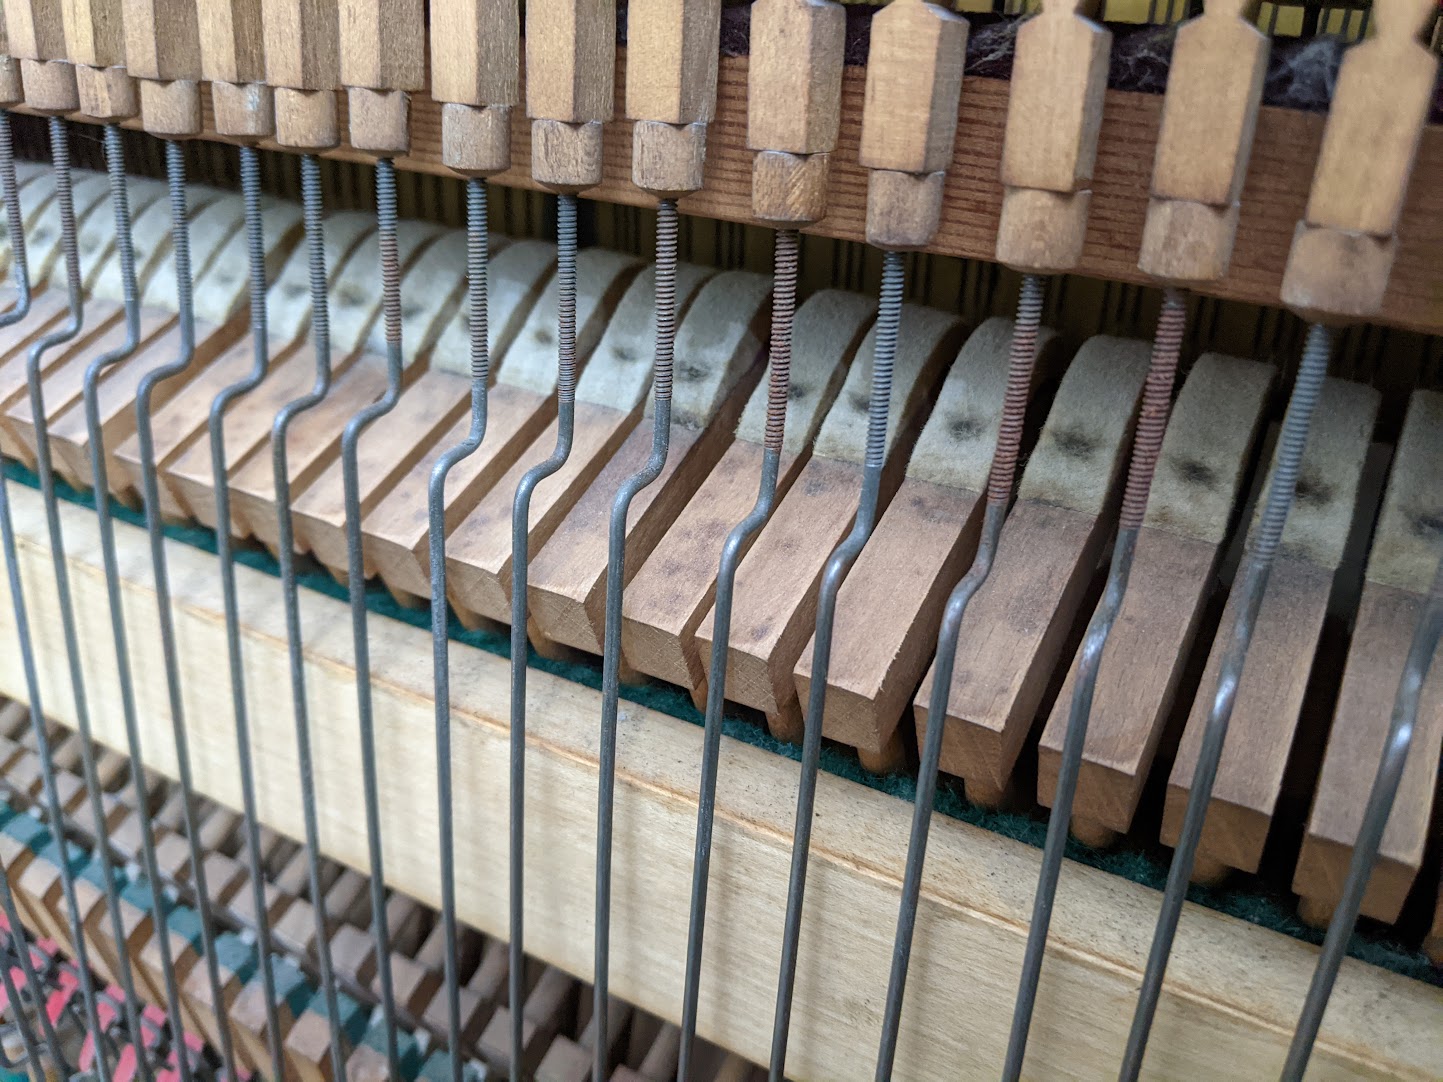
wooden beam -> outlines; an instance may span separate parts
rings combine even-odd
[[[1295,224],[1303,216],[1326,117],[1279,107],[1261,108],[1253,151],[1242,192],[1238,234],[1229,273],[1220,280],[1195,286],[1198,293],[1276,307]],[[1155,285],[1137,266],[1149,197],[1149,163],[1153,160],[1164,96],[1111,90],[1106,93],[1093,180],[1088,232],[1077,275]],[[1010,87],[1004,79],[966,78],[952,162],[947,168],[942,218],[929,252],[993,261],[1002,196],[999,169]],[[1443,174],[1443,124],[1425,128],[1398,229],[1399,249],[1378,322],[1431,334],[1443,333],[1443,186],[1424,181]],[[752,223],[752,152],[746,147],[748,59],[721,58],[715,119],[709,124],[703,189],[679,200],[684,214]],[[865,67],[848,67],[843,76],[841,131],[831,162],[827,216],[804,231],[845,240],[864,241],[867,177],[858,160]],[[587,199],[654,207],[656,197],[632,184],[632,124],[619,120],[606,125],[602,184],[587,191]],[[454,176],[442,163],[441,106],[426,95],[415,95],[411,105],[411,154],[395,159],[398,168]],[[519,109],[512,116],[513,167],[491,179],[506,186],[539,189],[530,175],[530,122]],[[371,161],[374,157],[344,143],[324,155],[345,160]],[[203,94],[205,138],[217,139],[208,94]],[[624,85],[625,49],[618,49],[617,86]],[[340,130],[347,131],[346,106],[341,100]]]
[[[1039,857],[1036,849],[940,816],[934,821],[897,1074],[910,1079],[993,1078],[1003,1055]],[[821,776],[788,1075],[845,1080],[871,1077],[911,813],[910,805],[846,780]],[[798,772],[788,759],[728,739],[721,762],[701,1034],[756,1062],[767,1057]],[[701,728],[628,703],[620,736],[612,955],[615,995],[667,1019],[678,1015]],[[1314,947],[1192,905],[1184,913],[1148,1057],[1159,1077],[1231,1078],[1276,1076],[1316,957]],[[590,974],[598,693],[540,672],[532,674],[528,723],[527,951],[572,974]],[[1028,1068],[1039,1077],[1107,1075],[1119,1064],[1157,902],[1156,892],[1092,869],[1069,865],[1057,906]],[[438,896],[429,636],[422,630],[377,617],[371,621],[383,836],[392,883],[430,905]],[[507,662],[458,643],[453,652],[458,916],[488,934],[506,933]],[[1319,1077],[1430,1078],[1443,1058],[1443,991],[1349,960],[1344,966],[1314,1058]],[[365,866],[365,838],[353,805],[359,788],[350,633],[341,602],[303,590],[301,600],[323,849],[343,864]],[[199,550],[167,541],[196,787],[230,808],[240,804],[228,682],[215,671],[225,647],[215,559]],[[262,820],[287,835],[301,834],[284,626],[275,578],[241,566],[237,570]],[[124,743],[94,514],[67,503],[60,509],[96,737],[111,747]],[[148,766],[173,773],[148,550],[142,530],[117,525],[118,556]],[[64,653],[51,631],[59,625],[39,495],[14,484],[9,492],[48,712],[61,722],[74,720]],[[0,692],[24,693],[10,600],[0,595]]]

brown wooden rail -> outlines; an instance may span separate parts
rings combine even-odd
[[[1275,306],[1293,230],[1304,209],[1325,117],[1283,108],[1265,107],[1261,112],[1243,198],[1240,224],[1230,276],[1201,290],[1211,296]],[[1159,95],[1109,90],[1100,137],[1088,238],[1079,275],[1142,283],[1150,281],[1136,267],[1162,101]],[[998,171],[1008,96],[1006,81],[969,77],[964,83],[954,161],[947,175],[947,196],[941,226],[930,252],[966,258],[992,260],[1001,193]],[[1425,130],[1400,231],[1400,249],[1379,323],[1432,334],[1443,333],[1443,124]],[[709,126],[705,189],[680,201],[683,212],[697,216],[749,222],[751,154],[746,147],[747,58],[721,60],[716,120]],[[842,128],[833,163],[830,214],[808,232],[845,240],[864,240],[866,173],[856,164],[865,71],[853,66],[844,75]],[[655,204],[654,197],[632,185],[630,124],[619,120],[607,128],[604,183],[585,194],[594,199],[643,206]],[[413,97],[411,154],[396,163],[404,169],[441,174],[439,106],[424,94]],[[536,188],[529,175],[529,124],[519,108],[513,123],[513,168],[495,179],[508,187]],[[343,144],[328,155],[350,161],[369,157]],[[619,50],[617,86],[624,87],[625,50]],[[208,137],[214,137],[206,96]]]

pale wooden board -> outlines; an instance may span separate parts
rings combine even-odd
[[[897,1071],[906,1078],[992,1078],[1003,1054],[1039,856],[1037,850],[940,817],[934,823]],[[882,794],[824,774],[819,783],[816,828],[788,1073],[794,1077],[863,1078],[871,1076],[911,808]],[[792,762],[724,740],[707,955],[700,1013],[700,1034],[754,1061],[767,1056],[797,776]],[[689,879],[701,730],[628,705],[619,751],[612,990],[637,1006],[673,1019],[679,1001]],[[1195,906],[1185,908],[1147,1060],[1161,1078],[1275,1077],[1313,965],[1314,948]],[[1156,893],[1084,867],[1069,867],[1058,902],[1028,1066],[1040,1076],[1108,1074],[1119,1061],[1156,906]],[[597,729],[576,721],[599,713],[596,692],[535,672],[529,694],[527,950],[580,976],[591,973],[590,900],[560,886],[592,879]],[[384,844],[393,884],[435,904],[435,828],[428,755],[432,724],[429,635],[379,617],[372,624]],[[461,920],[494,935],[506,928],[505,836],[507,664],[459,644],[453,647],[455,768],[471,782],[456,792],[458,896]],[[1346,962],[1314,1057],[1317,1077],[1430,1078],[1443,1058],[1443,993],[1351,960]],[[352,798],[359,784],[349,627],[343,603],[304,591],[301,596],[323,850],[348,865],[365,866],[365,840]],[[167,541],[197,790],[235,809],[239,804],[228,686],[208,677],[224,642],[214,558]],[[256,754],[272,766],[258,777],[262,821],[295,836],[301,832],[282,617],[269,577],[238,567]],[[121,747],[123,734],[92,513],[61,507],[97,739]],[[118,525],[122,587],[136,660],[159,674],[148,552],[141,530]],[[54,626],[54,603],[39,496],[12,489],[23,571],[36,626]],[[169,775],[175,770],[159,681],[137,688],[149,764]],[[64,652],[49,644],[40,653],[43,692],[59,720],[71,719]],[[0,652],[0,688],[11,695],[23,687],[14,646]],[[0,633],[13,645],[14,627],[6,615]]]

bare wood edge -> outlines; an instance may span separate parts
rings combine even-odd
[[[906,1078],[992,1078],[1003,1053],[1039,854],[1030,847],[940,816],[934,822],[897,1072]],[[797,1078],[865,1079],[872,1072],[911,806],[847,780],[822,776],[788,1074]],[[702,1034],[754,1061],[767,1059],[797,774],[792,762],[730,739],[724,743],[701,1017]],[[679,1003],[701,730],[664,715],[626,704],[621,726],[616,814],[613,990],[644,1009],[675,1019]],[[1276,1077],[1316,955],[1313,947],[1209,910],[1189,905],[1175,947],[1147,1064],[1158,1077]],[[579,977],[590,976],[598,693],[537,671],[531,675],[528,744],[527,950]],[[1119,1061],[1158,900],[1155,892],[1096,870],[1069,864],[1059,897],[1030,1050],[1029,1071],[1039,1077],[1107,1075]],[[437,901],[430,637],[422,630],[378,617],[371,621],[387,879],[425,903]],[[506,935],[507,662],[453,643],[457,871],[460,919],[490,934]],[[1314,1059],[1314,1078],[1429,1078],[1443,1059],[1443,991],[1349,960],[1338,985]],[[337,600],[303,591],[301,601],[323,850],[354,868],[365,866],[349,625]],[[195,779],[199,791],[234,809],[239,806],[218,577],[212,555],[167,541]],[[284,630],[276,579],[240,566],[238,574],[261,817],[292,838],[301,834]],[[61,514],[95,733],[104,744],[125,746],[94,514],[66,503]],[[147,765],[174,777],[149,556],[143,530],[118,523],[118,552]],[[68,724],[74,719],[40,496],[13,484],[10,495],[47,713]],[[12,607],[0,597],[0,692],[25,698]]]
[[[1278,107],[1261,108],[1241,205],[1236,244],[1228,276],[1196,286],[1197,293],[1276,307],[1295,227],[1304,213],[1326,116]],[[1076,274],[1149,285],[1156,283],[1136,266],[1149,199],[1150,174],[1161,117],[1163,95],[1107,91],[1093,180],[1088,235]],[[953,160],[947,171],[942,220],[929,252],[993,262],[1003,189],[998,176],[1010,85],[1004,80],[970,77],[964,81]],[[1382,311],[1373,322],[1433,334],[1443,334],[1443,187],[1425,180],[1443,174],[1443,125],[1431,125],[1424,132],[1398,234],[1400,245]],[[752,152],[746,148],[748,59],[721,58],[716,116],[709,125],[703,190],[679,200],[682,213],[751,224]],[[827,217],[805,231],[839,239],[865,242],[867,172],[857,164],[866,69],[852,66],[844,73],[841,131],[831,162]],[[639,206],[655,206],[656,197],[632,184],[632,124],[620,119],[606,126],[602,185],[585,192],[588,198]],[[401,169],[453,176],[441,163],[440,106],[425,93],[411,95],[411,153],[395,161]],[[512,168],[491,179],[505,186],[541,190],[529,173],[530,122],[519,109],[512,111]],[[344,143],[324,156],[351,161],[374,161],[374,156]],[[203,94],[204,138],[224,142],[215,132],[209,93]],[[625,49],[618,49],[617,85],[625,86]],[[339,100],[341,132],[348,131],[344,100]]]

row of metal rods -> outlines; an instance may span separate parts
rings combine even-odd
[[[1061,866],[1095,678],[1120,604],[1169,408],[1186,306],[1168,294],[1158,330],[1105,597],[1085,638],[1003,1077],[1019,1078]],[[1138,1077],[1181,910],[1240,672],[1296,485],[1330,338],[1315,326],[1310,335],[1286,415],[1277,466],[1245,565],[1243,614],[1229,644],[1182,833],[1169,874],[1121,1076]],[[886,253],[873,370],[863,483],[852,532],[837,546],[820,587],[811,691],[805,716],[799,795],[775,1010],[770,1078],[784,1074],[801,928],[832,628],[839,587],[868,538],[877,513],[904,279],[902,256]],[[577,201],[558,197],[558,443],[519,483],[513,506],[510,784],[510,1077],[520,1080],[523,1068],[528,506],[536,487],[561,468],[570,453],[577,367],[575,353]],[[678,1076],[687,1078],[696,1030],[731,600],[739,557],[774,505],[796,300],[797,234],[777,234],[766,453],[754,510],[728,536],[718,565],[717,628],[708,683]],[[331,1028],[331,1072],[346,1078],[346,1036],[342,1033],[320,876],[320,840],[294,555],[286,435],[296,418],[325,399],[332,384],[320,164],[302,157],[303,198],[317,376],[310,392],[284,405],[272,430],[282,580],[310,891],[317,924],[318,969]],[[359,506],[358,443],[367,426],[396,405],[402,380],[399,266],[393,164],[377,162],[377,205],[387,346],[387,391],[347,424],[341,447],[372,915],[386,1043],[392,1073],[400,1076],[397,1021],[390,972]],[[479,179],[467,183],[472,422],[465,441],[440,455],[428,484],[442,919],[446,948],[447,1024],[452,1052],[460,1051],[444,484],[450,470],[485,440],[490,363],[487,348],[486,189]],[[620,696],[620,626],[629,504],[664,468],[669,446],[678,220],[674,201],[662,201],[657,230],[654,447],[645,465],[616,493],[610,522],[598,787],[594,1017],[603,1026],[608,995],[616,728]],[[282,1077],[283,1060],[259,851],[259,822],[242,658],[225,467],[224,413],[237,398],[256,387],[268,372],[264,247],[259,167],[253,148],[240,148],[255,360],[250,373],[215,397],[209,414],[219,529],[216,532],[260,975],[265,986],[271,1072]],[[139,346],[139,304],[119,130],[104,133],[123,287],[127,342],[87,366],[83,390],[121,701],[138,800],[144,873],[151,891],[171,1042],[183,1043],[183,1020],[157,863],[99,426],[98,380]],[[184,163],[178,144],[167,144],[181,355],[143,377],[136,394],[142,482],[171,724],[203,949],[214,1004],[223,1004],[200,850],[151,431],[154,387],[194,361],[194,333]],[[1408,750],[1422,686],[1443,626],[1443,567],[1420,620],[1341,902],[1330,925],[1285,1069],[1285,1078],[1301,1077],[1358,912]],[[74,339],[85,321],[65,122],[49,121],[68,290],[69,321],[31,346],[26,370],[39,454],[38,466],[72,686],[83,769],[96,821],[102,822],[83,668],[51,468],[39,364],[45,352]],[[932,716],[944,717],[951,665],[967,604],[985,582],[1011,502],[1045,289],[1039,278],[1024,279],[1010,356],[1008,386],[974,563],[949,597],[938,641]],[[875,1076],[891,1078],[932,811],[942,726],[931,728],[924,745]],[[63,846],[64,831],[4,477],[0,477],[0,528],[52,831]],[[0,326],[24,319],[31,300],[8,117],[0,112],[0,194],[4,194],[19,298]],[[95,1077],[108,1082],[112,1051],[102,1027],[68,860],[60,861],[88,1028],[97,1035]],[[22,1010],[14,1013],[33,1074],[43,1052],[66,1065],[53,1025],[40,1009],[41,1035]],[[104,874],[108,920],[122,942],[120,905],[107,845],[97,846]],[[141,1002],[122,951],[118,969],[128,1027],[139,1034]],[[228,1077],[238,1077],[228,1025],[220,1024],[220,1061]],[[20,920],[3,875],[0,901],[15,936]],[[28,990],[38,996],[28,950],[14,948]],[[604,1077],[607,1035],[596,1033],[594,1077]],[[0,967],[8,1002],[19,1004],[9,966]],[[190,1082],[188,1057],[178,1056],[180,1078]],[[463,1056],[452,1055],[453,1078],[460,1082]],[[154,1079],[154,1066],[141,1055],[143,1079]]]

